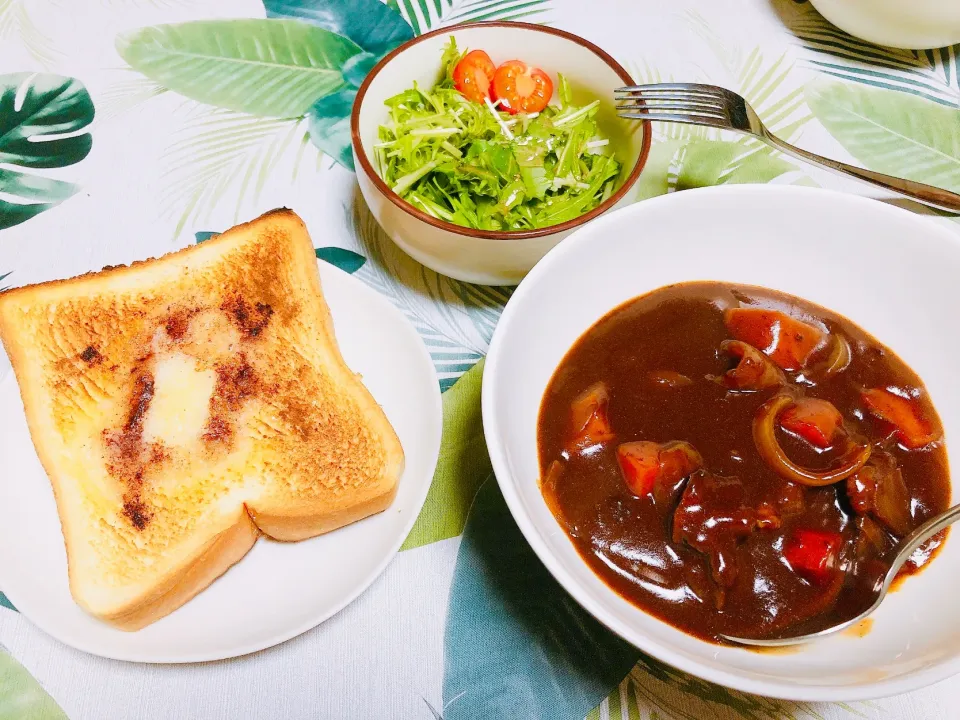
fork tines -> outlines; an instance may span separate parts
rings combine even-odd
[[[681,83],[662,83],[650,85],[638,85],[620,88],[615,91],[618,115],[627,119],[645,119],[708,125],[718,127],[730,127],[730,121],[724,89],[708,85]]]

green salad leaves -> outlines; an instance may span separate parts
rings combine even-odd
[[[415,207],[436,218],[467,227],[486,230],[529,230],[562,223],[592,210],[612,194],[622,168],[597,126],[598,99],[580,108],[572,105],[569,84],[560,75],[557,89],[560,105],[550,105],[541,113],[511,115],[497,110],[493,103],[481,104],[466,99],[453,86],[452,71],[462,56],[452,38],[443,53],[441,81],[429,92],[415,86],[385,101],[390,110],[390,123],[380,126],[375,153],[382,179],[397,193]]]

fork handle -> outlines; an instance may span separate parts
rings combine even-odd
[[[768,132],[763,137],[769,144],[786,154],[832,171],[854,177],[860,180],[894,192],[933,208],[951,213],[960,213],[960,195],[937,187],[906,179],[883,174],[829,159],[793,146]]]

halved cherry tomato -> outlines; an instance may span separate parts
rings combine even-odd
[[[626,485],[636,495],[641,497],[655,493],[659,484],[664,490],[670,488],[702,466],[702,458],[689,442],[677,441],[660,444],[647,441],[635,441],[622,444],[617,448],[617,457]]]
[[[489,95],[490,87],[496,69],[494,63],[486,52],[481,50],[474,50],[467,53],[456,65],[452,74],[455,88],[468,99],[482,104]]]
[[[608,418],[609,391],[604,383],[599,382],[589,387],[574,400],[571,409],[571,414],[573,430],[573,445],[580,448],[605,442],[614,438],[614,434]]]
[[[806,529],[797,529],[786,542],[784,546],[783,555],[793,570],[802,577],[812,583],[823,585],[827,584],[836,572],[839,550],[842,544],[842,537],[839,533]]]
[[[779,416],[780,424],[783,429],[802,438],[816,447],[823,449],[831,447],[838,428],[842,426],[842,415],[833,404],[828,401],[820,399],[803,397],[798,399]]]
[[[780,311],[751,307],[727,309],[724,314],[724,320],[728,329],[736,339],[752,345],[767,355],[784,370],[796,370],[801,368],[809,357],[822,341],[824,333],[816,327],[791,317]]]
[[[898,441],[908,449],[920,448],[936,440],[939,436],[927,419],[922,416],[920,409],[914,401],[904,398],[885,389],[869,389],[861,393],[861,398],[868,411],[879,419],[892,425]]]
[[[500,108],[511,114],[539,112],[545,109],[553,93],[553,84],[549,76],[538,68],[530,66],[519,60],[513,60],[502,63],[495,71],[491,88],[492,99],[501,101]]]

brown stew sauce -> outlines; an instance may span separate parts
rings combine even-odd
[[[948,508],[951,491],[940,422],[920,379],[893,352],[845,318],[796,297],[756,287],[700,282],[665,287],[622,305],[590,328],[565,356],[547,387],[540,409],[538,439],[542,490],[548,505],[592,570],[626,600],[684,631],[716,643],[720,634],[755,638],[811,632],[852,617],[868,607],[899,540],[926,519]],[[912,574],[929,562],[946,539],[944,532],[915,553],[903,574]],[[737,309],[768,309],[770,313],[733,312]]]

